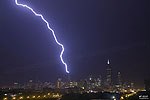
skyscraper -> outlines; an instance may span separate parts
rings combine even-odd
[[[58,78],[57,83],[57,88],[60,89],[61,87],[61,78]]]
[[[111,68],[109,58],[107,62],[106,75],[106,83],[107,85],[111,86],[112,82],[112,69]]]
[[[122,86],[122,82],[121,73],[120,70],[117,74],[117,84],[121,87]]]

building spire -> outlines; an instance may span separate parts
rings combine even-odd
[[[110,60],[108,58],[107,64],[109,65],[110,64]]]

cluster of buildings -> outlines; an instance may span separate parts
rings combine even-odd
[[[133,91],[134,89],[134,83],[128,83],[128,84],[124,82],[123,81],[122,76],[120,71],[118,71],[116,77],[117,75],[117,79],[115,83],[112,79],[112,68],[109,60],[107,61],[106,72],[105,77],[103,80],[101,75],[100,75],[96,77],[94,77],[90,76],[85,79],[76,81],[71,81],[69,77],[67,82],[63,82],[61,78],[58,78],[56,86],[56,88],[60,89],[71,88],[78,88],[82,89],[86,91],[101,91],[116,92],[124,92]]]
[[[134,83],[128,83],[124,82],[120,71],[118,71],[116,75],[116,79],[114,80],[112,73],[112,67],[109,60],[108,59],[106,66],[106,72],[104,77],[103,77],[100,75],[96,77],[90,76],[89,76],[85,79],[81,79],[77,81],[72,81],[69,76],[68,74],[67,78],[68,79],[64,81],[64,79],[60,78],[59,77],[55,83],[47,82],[43,82],[30,80],[26,83],[23,85],[20,84],[16,82],[8,88],[15,89],[23,89],[38,90],[49,89],[58,90],[62,91],[61,90],[65,91],[68,90],[72,90],[74,92],[85,92],[90,91],[88,92],[99,91],[104,91],[120,93],[121,92],[130,92],[135,90],[134,87]],[[150,90],[150,81],[148,80],[146,80],[145,83],[145,88],[148,90]]]

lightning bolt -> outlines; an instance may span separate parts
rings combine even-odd
[[[50,26],[50,25],[46,19],[44,18],[42,14],[39,14],[35,12],[32,8],[26,5],[18,3],[18,0],[15,0],[16,5],[24,7],[28,9],[36,16],[41,17],[42,20],[46,23],[47,27],[52,33],[56,43],[60,46],[61,46],[62,50],[60,54],[60,58],[62,63],[65,65],[65,69],[67,73],[69,73],[67,65],[64,61],[62,56],[63,56],[64,51],[64,47],[63,44],[60,43],[57,39],[54,31]]]

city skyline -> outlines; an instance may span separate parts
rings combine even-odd
[[[111,2],[95,0],[96,1],[87,0],[86,2],[78,0],[76,1],[68,1],[66,0],[58,2],[59,1],[51,1],[47,0],[43,1],[39,0],[33,0],[29,1],[20,1],[33,7],[37,12],[42,13],[45,18],[51,23],[51,27],[54,29],[59,41],[60,41],[65,45],[64,61],[68,64],[71,78],[74,80],[83,79],[90,75],[96,76],[100,74],[103,76],[105,76],[108,58],[110,60],[109,63],[112,68],[112,80],[117,78],[118,70],[126,81],[132,81],[137,84],[138,87],[143,87],[144,83],[144,80],[150,79],[149,66],[150,55],[149,26],[149,6],[147,2],[135,1],[119,1],[117,2],[109,1]],[[16,7],[14,1],[4,0],[0,0],[0,13],[1,11],[0,20],[0,56],[0,84],[3,84],[11,82],[16,81],[24,82],[31,79],[45,81],[49,80],[53,82],[60,76],[66,76],[63,64],[60,63],[59,54],[61,50],[58,46],[54,43],[52,35],[50,35],[44,24],[36,17],[32,14],[27,9],[21,8]]]
[[[14,88],[15,86],[16,90],[18,88],[26,88],[26,87],[30,88],[32,87],[28,84],[32,84],[36,85],[33,87],[37,87],[37,86],[41,88],[45,87],[45,86],[49,85],[53,88],[61,88],[61,84],[66,86],[64,88],[68,86],[68,85],[65,85],[67,82],[67,84],[76,84],[75,86],[79,87],[80,82],[89,81],[94,82],[94,85],[97,86],[102,89],[108,89],[108,90],[116,87],[117,88],[123,88],[123,86],[127,86],[126,87],[131,85],[132,84],[134,85],[134,89],[143,89],[145,88],[144,84],[142,87],[138,87],[136,83],[134,84],[132,80],[128,81],[126,81],[123,77],[121,73],[122,72],[118,70],[117,73],[114,74],[112,68],[110,60],[108,59],[106,63],[106,67],[104,75],[101,74],[97,75],[93,75],[91,74],[84,78],[80,79],[75,79],[77,80],[72,79],[70,75],[69,74],[65,76],[61,77],[63,76],[57,78],[57,80],[53,81],[49,80],[47,81],[43,81],[36,79],[32,79],[24,81],[26,82],[21,82],[18,80],[17,80],[6,85],[5,83],[5,85],[1,85],[1,88]],[[92,86],[88,86],[86,87],[90,87]],[[61,82],[63,82],[65,83],[61,83]],[[143,82],[145,81],[144,79]],[[43,85],[46,84],[48,85]],[[81,87],[83,87],[82,85]]]

